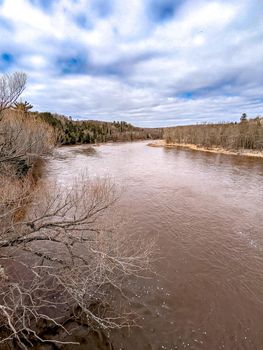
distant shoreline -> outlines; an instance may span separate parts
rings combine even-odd
[[[217,147],[213,147],[205,148],[207,147],[198,146],[194,144],[174,143],[167,143],[163,140],[157,140],[159,141],[152,142],[148,144],[147,145],[151,147],[157,147],[174,148],[181,147],[179,148],[184,148],[192,150],[206,152],[218,154],[234,155],[252,157],[263,158],[263,151],[244,149],[243,151],[242,149],[238,150],[230,150],[222,148]]]

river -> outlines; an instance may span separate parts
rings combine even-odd
[[[141,315],[140,326],[129,331],[112,332],[112,341],[115,349],[129,350],[186,349],[205,349],[209,350],[222,349],[263,349],[263,159],[205,153],[180,149],[149,148],[145,142],[128,143],[105,144],[91,149],[87,146],[64,147],[57,150],[55,158],[48,162],[45,169],[46,176],[66,185],[73,181],[74,176],[84,172],[90,176],[110,176],[123,191],[118,208],[117,219],[122,221],[127,235],[134,233],[147,241],[154,237],[156,241],[156,260],[153,267],[156,273],[152,278],[132,287],[136,295],[132,308]]]

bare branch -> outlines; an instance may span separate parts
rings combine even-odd
[[[6,335],[3,341],[15,339],[25,345],[36,341],[45,341],[37,332],[39,321],[45,319],[49,327],[56,325],[62,328],[65,319],[79,320],[93,329],[108,329],[125,327],[133,323],[134,319],[131,314],[117,308],[113,295],[117,293],[122,297],[126,297],[122,287],[126,279],[144,277],[150,262],[154,244],[147,242],[147,249],[142,241],[126,235],[115,227],[109,227],[108,212],[115,203],[119,195],[113,183],[109,179],[93,180],[79,177],[71,188],[66,188],[56,185],[49,184],[49,190],[40,188],[35,192],[25,216],[21,221],[9,219],[9,224],[0,229],[0,245],[1,249],[9,252],[9,259],[0,257],[4,271],[8,278],[5,282],[5,286],[0,294],[0,303],[3,307],[1,312],[6,329]],[[21,268],[19,275],[21,279],[17,282],[17,276],[8,265],[15,254],[19,259]],[[7,318],[8,307],[12,311]],[[71,315],[64,310],[71,310]]]
[[[7,109],[13,106],[13,105],[17,100],[24,90],[26,85],[26,82],[27,78],[25,73],[19,72],[14,72],[16,73],[2,75],[0,78],[0,122],[3,117],[3,116],[2,112]]]

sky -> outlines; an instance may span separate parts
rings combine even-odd
[[[22,71],[28,74],[27,87],[22,97],[34,106],[34,110],[48,111],[73,117],[73,119],[124,120],[137,126],[150,127],[167,126],[210,122],[238,121],[242,113],[247,113],[250,118],[263,114],[263,0],[44,0],[0,0],[0,74]]]

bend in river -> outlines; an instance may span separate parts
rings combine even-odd
[[[114,349],[134,350],[155,349],[263,349],[263,331],[262,327],[263,311],[263,160],[259,159],[206,153],[179,149],[151,148],[144,142],[107,144],[92,149],[87,146],[64,147],[57,150],[57,156],[47,164],[45,171],[46,177],[54,179],[66,185],[71,183],[74,176],[84,172],[92,176],[110,176],[124,190],[118,208],[118,216],[123,222],[126,234],[134,233],[149,240],[153,237],[157,238],[158,254],[162,259],[157,259],[154,266],[157,276],[135,287],[136,301],[133,307],[142,317],[140,322],[141,328],[133,328],[128,335],[124,332],[117,332],[112,335]]]

